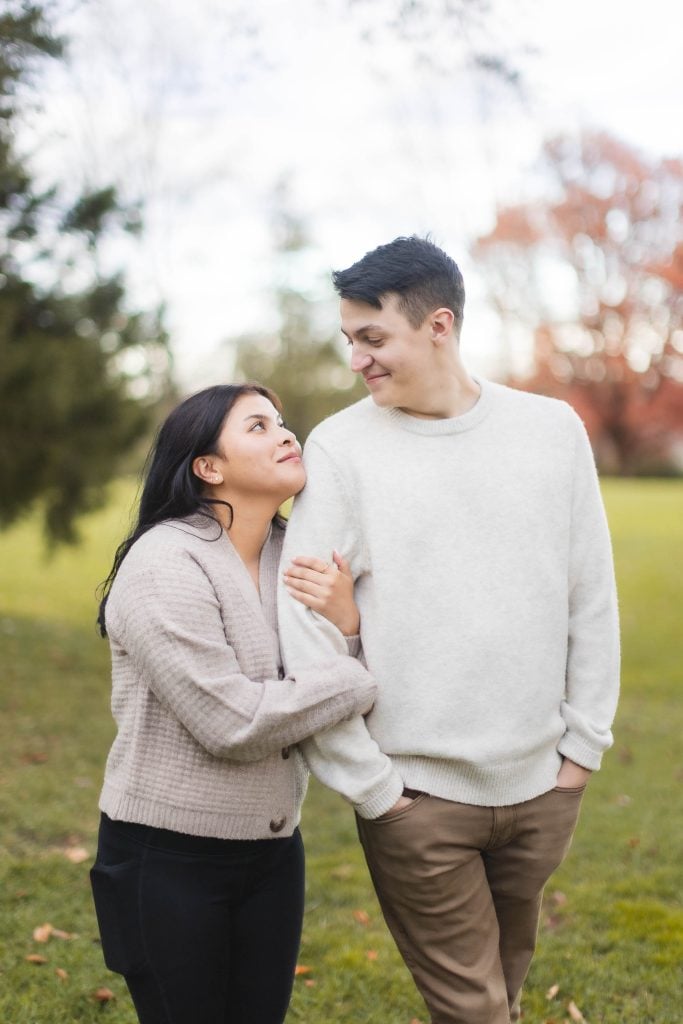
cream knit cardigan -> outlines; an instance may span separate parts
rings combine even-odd
[[[371,707],[375,687],[366,671],[350,656],[330,658],[330,665],[283,678],[276,626],[276,581],[283,531],[275,525],[260,557],[260,595],[228,536],[216,523],[199,516],[156,525],[135,543],[121,565],[107,602],[106,621],[112,656],[112,711],[119,729],[108,758],[99,807],[110,817],[197,835],[250,840],[291,834],[298,823],[308,775],[294,744],[315,732]]]

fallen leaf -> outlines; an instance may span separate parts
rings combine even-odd
[[[21,762],[25,764],[42,764],[48,761],[48,755],[44,752],[29,752],[21,756]]]
[[[557,890],[552,893],[551,899],[556,906],[562,906],[567,905],[568,899],[565,893],[561,891]]]
[[[423,1022],[416,1018],[412,1018],[410,1022],[410,1024],[423,1024]]]
[[[316,984],[315,980],[311,979],[305,979],[304,984],[307,987],[314,987]]]
[[[628,840],[628,844],[630,848],[637,848],[640,844],[640,837],[633,837]]]
[[[34,941],[40,943],[47,943],[50,937],[53,933],[53,927],[50,923],[46,923],[36,927],[32,933]]]
[[[90,857],[88,850],[82,847],[72,847],[74,848],[69,848],[63,851],[66,858],[71,862],[75,864],[79,864],[89,859]]]
[[[378,953],[375,949],[371,949],[366,951],[366,956],[368,960],[372,961],[376,961],[378,958]]]
[[[361,909],[357,909],[353,911],[353,916],[356,921],[363,926],[367,926],[370,922],[370,918],[366,911]]]
[[[75,933],[70,933],[57,928],[53,928],[51,933],[53,937],[66,941],[72,940],[78,937]]]
[[[567,1009],[572,1021],[585,1024],[585,1018],[582,1013],[576,1005],[573,1000],[568,1003]]]
[[[97,1002],[105,1003],[114,999],[115,999],[115,994],[108,988],[102,987],[93,992],[92,996]]]
[[[24,958],[29,962],[34,964],[41,965],[49,962],[46,958],[39,954],[29,954]]]
[[[64,981],[68,979],[68,972],[61,968],[56,968],[55,973],[60,980]]]
[[[626,807],[630,805],[632,801],[630,796],[624,794],[620,794],[615,799],[615,804],[620,807]]]
[[[301,964],[297,964],[295,968],[295,976],[299,976],[305,974],[311,973],[312,967]]]
[[[555,984],[550,987],[546,993],[546,998],[550,1000],[555,998],[559,991],[559,984]]]

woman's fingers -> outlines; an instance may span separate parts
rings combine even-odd
[[[310,594],[304,592],[285,585],[285,588],[290,596],[295,600],[314,610],[320,607],[324,604],[324,600],[314,595]]]
[[[337,567],[340,572],[349,577],[351,577],[351,573],[350,566],[347,560],[342,556],[340,552],[335,549],[332,554],[333,560],[333,564]]]
[[[291,572],[292,567],[298,567],[307,570],[312,570],[319,573],[324,573],[330,569],[330,563],[318,558],[311,556],[297,556],[292,562],[289,572]]]

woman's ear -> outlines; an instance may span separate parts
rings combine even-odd
[[[206,484],[215,486],[223,483],[224,478],[222,472],[213,459],[209,456],[201,456],[194,459],[192,465],[192,471],[200,480]]]

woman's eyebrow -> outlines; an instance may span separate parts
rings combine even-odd
[[[246,422],[250,420],[262,420],[264,419],[274,421],[278,425],[283,425],[284,421],[282,417],[278,415],[276,418],[268,414],[262,413],[256,414],[251,414],[245,417],[243,421]]]

